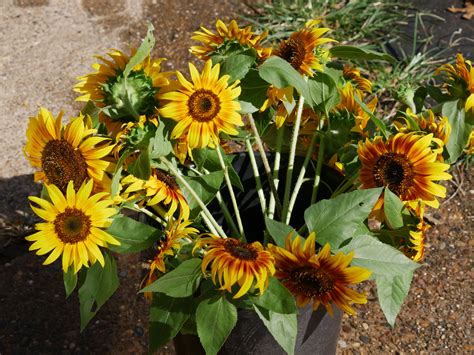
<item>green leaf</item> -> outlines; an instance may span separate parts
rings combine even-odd
[[[250,297],[252,303],[260,307],[277,313],[286,314],[290,314],[297,313],[298,309],[294,298],[290,291],[284,286],[275,278],[271,277],[269,280],[269,285],[265,292],[260,296],[256,296]]]
[[[388,188],[384,188],[384,213],[387,224],[391,229],[395,229],[402,228],[404,225],[402,215],[401,213],[404,206],[401,200],[392,192]]]
[[[373,276],[378,277],[391,277],[404,274],[419,267],[420,265],[408,258],[399,250],[391,246],[381,242],[367,231],[365,234],[361,234],[353,237],[349,243],[337,251],[342,251],[346,254],[354,250],[354,256],[351,264],[369,269],[373,272]]]
[[[230,76],[229,83],[233,83],[235,80],[239,80],[245,77],[248,72],[252,66],[255,62],[256,57],[256,53],[254,49],[250,49],[246,51],[238,54],[232,54],[224,60],[222,64],[220,73],[221,75],[226,74]]]
[[[94,103],[93,101],[89,100],[81,110],[82,115],[89,115],[91,118],[94,129],[95,127],[96,129],[100,122],[99,123],[98,117],[100,110]]]
[[[216,171],[209,174],[194,177],[182,176],[187,182],[190,186],[197,194],[205,204],[209,203],[216,195],[217,191],[219,191],[224,177],[223,171]],[[200,209],[198,204],[186,188],[181,188],[185,196],[191,211],[191,215],[195,216],[199,213]]]
[[[368,216],[378,198],[382,192],[382,188],[375,188],[373,189],[359,190],[343,194],[333,199],[320,201],[307,209],[304,214],[305,221],[310,232],[315,231],[317,241],[321,246],[329,242],[332,248],[337,248],[347,239],[354,236],[356,229]]]
[[[149,323],[149,337],[150,351],[154,352],[165,345],[176,336],[186,321],[188,320],[192,313],[194,308],[194,300],[192,297],[186,298],[177,298],[169,297],[161,293],[155,293],[153,299],[150,309]]]
[[[272,56],[263,63],[259,68],[259,73],[260,77],[269,83],[280,89],[287,87],[293,87],[297,90],[299,94],[303,96],[308,104],[312,107],[312,100],[307,83],[301,74],[292,67],[290,63],[279,57]]]
[[[294,228],[284,223],[265,217],[265,224],[268,232],[275,242],[279,247],[285,247],[285,243],[287,238],[290,233],[293,234],[292,237],[298,235]]]
[[[241,81],[241,93],[238,99],[242,102],[246,102],[247,104],[242,105],[242,109],[248,106],[247,110],[252,110],[252,112],[258,111],[263,104],[267,98],[267,91],[269,87],[268,83],[260,77],[259,72],[255,69],[250,69],[245,77]]]
[[[197,307],[196,316],[197,329],[198,335],[207,355],[217,354],[237,322],[237,308],[224,297],[220,296],[216,298],[208,299],[203,300]]]
[[[413,271],[411,270],[403,274],[390,277],[386,277],[380,276],[376,278],[377,292],[380,305],[389,324],[393,327],[397,316],[405,299],[408,294],[413,275]]]
[[[361,47],[357,47],[346,45],[340,45],[331,48],[330,53],[332,57],[359,60],[381,60],[390,62],[395,63],[396,59],[390,55],[385,53],[381,53],[365,48]]]
[[[185,261],[182,263],[175,269],[165,274],[153,283],[142,289],[140,292],[160,292],[172,297],[182,298],[191,296],[197,289],[202,278],[201,265],[201,259],[194,258]]]
[[[465,118],[465,111],[463,106],[461,106],[459,100],[451,101],[445,102],[442,106],[442,115],[447,117],[451,126],[451,132],[450,137],[446,146],[449,156],[446,162],[451,164],[455,162],[462,153],[468,141],[469,136],[472,129],[472,125],[466,123]]]
[[[373,122],[380,130],[386,139],[388,139],[390,134],[389,133],[386,126],[383,121],[374,115],[366,105],[363,101],[361,101],[357,95],[354,95],[354,99],[363,110],[370,118]]]
[[[66,273],[63,273],[63,278],[65,289],[66,294],[66,298],[69,297],[76,287],[78,279],[78,277],[76,273],[74,273],[74,267],[71,265]]]
[[[151,172],[150,157],[147,149],[141,150],[136,160],[131,163],[128,168],[128,172],[132,174],[136,177],[143,180],[147,180],[150,178]]]
[[[138,252],[146,249],[152,246],[155,241],[159,240],[163,233],[162,231],[151,226],[140,222],[128,217],[122,215],[113,219],[111,226],[107,230],[107,232],[114,236],[122,244],[118,245],[110,245],[109,247],[113,252],[125,253]]]
[[[311,96],[315,106],[319,107],[321,111],[328,112],[338,104],[340,99],[339,93],[336,84],[331,76],[325,73],[321,72],[317,72],[313,77],[309,79],[308,83]]]
[[[125,67],[123,73],[123,77],[127,77],[136,65],[142,62],[151,52],[155,44],[155,39],[153,34],[154,26],[149,22],[147,33],[143,41],[139,47],[137,51],[129,61]]]
[[[98,262],[92,265],[87,271],[86,278],[78,293],[80,305],[81,331],[82,332],[90,321],[107,300],[111,297],[118,287],[119,283],[117,272],[117,267],[114,258],[105,253],[104,254],[105,264],[103,268]]]
[[[165,131],[166,127],[164,123],[161,120],[158,126],[154,138],[150,142],[150,158],[153,159],[160,157],[166,156],[172,152],[172,145],[168,138],[168,136]]]
[[[216,149],[203,148],[205,149],[197,149],[193,150],[193,158],[195,162],[199,169],[205,169],[211,172],[218,171],[222,170],[219,159]],[[221,147],[218,147],[221,151],[224,162],[228,169],[229,175],[232,185],[243,191],[244,189],[239,176],[232,165],[232,161],[235,156],[231,155],[227,155]]]
[[[268,330],[281,347],[290,355],[294,355],[297,333],[298,329],[297,324],[297,314],[282,314],[273,312],[257,306],[253,306],[256,312]]]

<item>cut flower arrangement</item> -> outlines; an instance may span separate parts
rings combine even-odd
[[[203,61],[202,70],[189,63],[189,73],[161,71],[162,60],[150,57],[154,41],[152,25],[140,47],[127,53],[115,49],[98,58],[92,73],[79,77],[74,89],[80,96],[76,99],[85,103],[81,112],[64,125],[61,112],[57,117],[42,107],[37,116],[30,119],[24,153],[36,171],[35,180],[45,184],[40,197],[30,196],[31,208],[44,221],[36,224],[37,232],[26,238],[38,255],[47,255],[44,265],[61,259],[67,297],[78,288],[82,330],[119,286],[114,253],[143,253],[148,268],[139,290],[150,302],[150,348],[155,351],[180,333],[196,334],[207,354],[216,354],[235,327],[241,309],[255,312],[281,347],[289,354],[294,353],[299,309],[308,305],[314,310],[323,307],[331,316],[336,308],[355,316],[354,304],[366,304],[366,296],[356,284],[374,278],[379,301],[389,323],[393,325],[410,286],[413,272],[421,266],[429,225],[424,218],[426,208],[438,208],[447,191],[439,182],[450,179],[449,167],[462,157],[472,156],[474,143],[474,68],[459,53],[455,65],[445,64],[435,73],[439,85],[422,86],[406,99],[407,107],[393,119],[385,118],[371,84],[355,64],[369,60],[394,61],[390,56],[357,47],[339,45],[315,19],[274,46],[265,43],[266,33],[254,33],[250,27],[241,28],[234,20],[227,24],[219,20],[214,31],[202,27],[192,38],[198,43],[189,50]]]

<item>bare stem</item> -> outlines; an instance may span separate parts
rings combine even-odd
[[[247,150],[249,154],[251,164],[256,184],[257,192],[259,198],[262,211],[262,212],[265,216],[266,208],[266,201],[261,182],[259,172],[254,153],[250,139],[246,139],[245,141]]]
[[[277,130],[277,140],[276,142],[275,153],[273,171],[273,179],[276,189],[278,189],[279,181],[279,175],[281,156],[282,143],[283,141],[285,127],[284,125]],[[273,194],[270,194],[270,197],[268,211],[268,218],[273,219],[275,208],[275,199]]]
[[[324,154],[325,142],[324,135],[321,135],[320,139],[320,143],[317,161],[316,171],[314,181],[312,194],[311,199],[311,204],[313,204],[316,202],[318,190],[320,182],[320,178],[323,161]]]

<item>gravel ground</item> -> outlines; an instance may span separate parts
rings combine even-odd
[[[80,106],[73,102],[74,95],[71,89],[76,77],[88,72],[94,54],[103,53],[110,47],[126,48],[127,42],[137,46],[145,31],[145,22],[150,21],[155,25],[157,38],[156,56],[169,58],[164,67],[184,70],[191,57],[186,49],[191,45],[190,33],[202,25],[212,27],[217,17],[230,18],[244,9],[240,1],[186,0],[167,1],[163,0],[70,0],[0,0],[0,105],[3,109],[0,114],[0,146],[2,150],[0,177],[0,297],[0,354],[19,353],[147,353],[147,304],[136,293],[141,276],[139,256],[118,257],[121,288],[104,307],[89,327],[81,334],[79,330],[79,316],[77,296],[65,300],[59,266],[42,267],[40,258],[28,252],[23,237],[32,231],[28,229],[34,221],[27,205],[27,196],[38,192],[38,186],[33,183],[32,171],[21,152],[24,143],[28,116],[35,115],[40,104],[56,113],[62,108],[68,117],[74,115]],[[366,285],[372,302],[360,308],[358,317],[344,318],[337,352],[341,354],[363,353],[473,353],[474,347],[470,339],[471,320],[472,242],[474,199],[474,186],[467,173],[456,195],[429,217],[434,226],[430,231],[425,263],[415,276],[412,288],[394,329],[387,325],[377,303],[373,285]],[[444,5],[442,0],[429,3],[440,5],[437,14],[446,18],[443,34],[448,32],[446,28],[463,28],[463,36],[474,38],[472,22],[460,21],[460,16],[444,12],[443,7],[461,3],[453,0]],[[173,354],[173,348],[162,349],[161,354]],[[450,192],[457,191],[453,184]]]

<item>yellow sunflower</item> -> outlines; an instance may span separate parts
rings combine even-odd
[[[330,30],[329,28],[314,28],[320,22],[315,20],[311,20],[306,23],[304,28],[296,32],[292,33],[288,39],[284,40],[280,43],[279,47],[273,54],[284,59],[292,65],[291,66],[301,73],[309,76],[313,76],[313,70],[323,71],[323,66],[321,62],[327,60],[327,53],[315,54],[316,47],[329,42],[335,42],[334,39],[320,37]]]
[[[62,193],[56,185],[45,185],[51,201],[32,196],[28,198],[40,207],[31,206],[33,211],[47,222],[37,223],[35,227],[39,231],[25,239],[34,243],[30,246],[29,250],[37,250],[36,255],[42,255],[52,252],[42,264],[46,265],[55,261],[62,253],[62,271],[67,272],[70,265],[74,265],[74,272],[77,273],[82,266],[87,267],[97,261],[104,267],[104,259],[99,247],[106,247],[110,244],[120,245],[119,241],[103,230],[111,224],[110,218],[117,213],[117,209],[109,207],[114,203],[106,192],[91,195],[93,187],[93,180],[83,183],[76,193],[73,181],[68,182],[66,194]]]
[[[417,262],[421,261],[423,259],[425,251],[425,242],[427,231],[430,227],[430,225],[424,221],[424,213],[425,205],[420,202],[416,207],[414,212],[419,221],[417,225],[415,230],[410,230],[409,235],[410,233],[408,248],[403,248],[403,250],[408,257]]]
[[[436,70],[435,75],[439,75],[440,73],[445,72],[447,76],[447,81],[445,84],[449,93],[466,99],[465,106],[465,110],[466,112],[474,108],[474,68],[469,60],[465,61],[462,54],[458,53],[456,57],[456,63],[454,67],[452,64],[445,64]]]
[[[289,114],[284,104],[285,102],[291,104],[294,102],[293,94],[294,90],[293,87],[288,87],[280,89],[273,86],[269,86],[267,90],[267,98],[264,102],[259,110],[262,112],[269,108],[271,106],[276,106],[275,123],[277,128],[281,127],[288,117]]]
[[[144,284],[148,285],[154,282],[158,277],[158,272],[165,273],[166,269],[165,261],[166,257],[175,255],[175,252],[180,249],[183,239],[188,238],[192,239],[199,231],[196,228],[190,227],[191,222],[190,220],[182,221],[170,219],[163,236],[156,246],[156,253],[153,260],[149,260],[149,272],[147,276],[144,280]],[[146,299],[151,299],[151,293],[145,293]]]
[[[470,133],[468,141],[464,151],[468,155],[473,155],[474,153],[474,128],[472,128],[471,133]]]
[[[237,283],[240,287],[239,291],[232,297],[235,299],[239,298],[247,293],[255,282],[254,287],[259,290],[259,294],[263,294],[268,285],[269,277],[275,273],[274,262],[272,255],[258,242],[247,244],[233,238],[224,239],[210,234],[210,237],[202,238],[196,243],[195,249],[204,246],[208,247],[202,262],[202,271],[205,275],[208,264],[211,264],[211,276],[214,284],[220,283],[221,289],[232,293],[232,286]]]
[[[85,102],[92,100],[97,107],[108,108],[99,114],[99,120],[105,124],[109,132],[114,136],[120,131],[121,124],[125,122],[136,121],[140,115],[151,115],[159,104],[157,94],[160,89],[170,84],[169,77],[173,74],[169,72],[161,72],[161,63],[165,58],[153,60],[149,56],[140,63],[136,65],[125,80],[122,74],[131,57],[136,53],[136,49],[132,47],[130,55],[126,55],[121,50],[113,49],[108,53],[110,59],[100,56],[95,57],[102,62],[91,65],[95,72],[76,78],[80,81],[74,86],[74,90],[82,95],[75,100]],[[122,95],[127,93],[128,106],[123,104],[124,100]],[[134,107],[131,111],[129,106]]]
[[[422,136],[414,134],[408,134],[398,133],[385,142],[380,136],[371,141],[367,138],[365,142],[359,141],[358,154],[362,166],[360,170],[360,179],[363,189],[386,186],[394,193],[399,196],[402,201],[416,203],[419,199],[432,207],[439,208],[439,203],[436,197],[446,197],[446,188],[434,182],[435,181],[451,179],[451,175],[445,172],[449,168],[448,164],[437,162],[437,153],[430,148],[433,140],[433,134]]]
[[[230,135],[238,135],[237,126],[243,126],[243,121],[239,113],[240,105],[237,99],[241,91],[238,80],[228,86],[229,75],[224,75],[219,78],[220,64],[212,65],[212,61],[208,59],[200,76],[194,64],[188,63],[193,83],[188,82],[181,73],[177,71],[177,75],[181,88],[177,91],[165,93],[159,98],[169,101],[159,111],[162,116],[178,121],[171,134],[171,139],[178,139],[186,135],[189,149],[210,147],[215,148],[220,143],[219,133],[223,132]]]
[[[152,206],[160,204],[167,206],[166,216],[173,216],[175,212],[179,209],[179,213],[180,219],[188,220],[190,212],[189,206],[179,186],[173,177],[166,172],[157,168],[153,168],[149,179],[145,181],[132,175],[128,175],[122,179],[121,183],[124,187],[123,195],[124,199],[130,199],[142,196],[144,198],[146,198],[146,203],[148,206]]]
[[[365,295],[352,290],[348,285],[362,282],[370,277],[371,271],[361,267],[349,266],[353,256],[353,251],[345,256],[341,251],[336,256],[331,256],[330,245],[326,244],[316,255],[315,250],[315,233],[313,232],[308,237],[302,246],[301,236],[296,236],[292,242],[291,234],[287,237],[285,248],[278,247],[270,244],[269,248],[275,259],[276,272],[275,276],[294,294],[298,307],[303,307],[312,302],[313,311],[317,309],[320,304],[324,305],[329,314],[333,314],[331,303],[333,303],[348,314],[354,315],[355,312],[350,303],[365,304],[367,301]]]
[[[370,80],[362,76],[359,69],[352,67],[348,64],[345,64],[343,68],[343,76],[345,80],[351,82],[356,89],[362,92],[371,93],[372,91],[372,84]],[[359,93],[359,96],[362,96],[362,93]]]
[[[254,48],[257,54],[258,59],[261,61],[267,58],[271,55],[272,48],[261,47],[261,43],[268,34],[268,30],[259,35],[255,34],[250,26],[243,28],[239,28],[236,21],[233,19],[227,27],[222,20],[217,20],[216,25],[217,34],[201,26],[201,31],[195,31],[192,39],[199,41],[203,44],[199,46],[192,46],[189,51],[194,55],[204,60],[208,60],[211,55],[217,53],[226,54],[220,52],[226,49],[225,46],[229,43],[237,43],[244,48]]]
[[[94,136],[97,131],[90,128],[87,117],[81,116],[74,118],[63,128],[62,121],[62,112],[55,119],[46,108],[41,108],[37,117],[31,117],[29,123],[27,131],[27,140],[24,152],[33,167],[40,169],[35,174],[35,181],[42,181],[47,184],[54,184],[64,193],[69,181],[73,181],[77,189],[87,178],[92,178],[96,182],[95,190],[107,190],[112,182],[106,172],[112,172],[115,165],[106,158],[113,149],[109,138]]]

